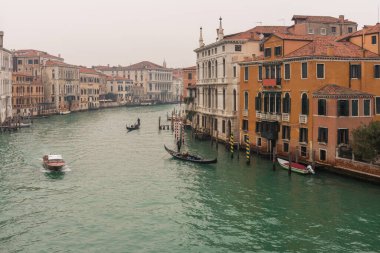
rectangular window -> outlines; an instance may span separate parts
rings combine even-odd
[[[336,27],[331,27],[331,31],[332,33],[336,33]]]
[[[242,128],[244,131],[248,131],[248,120],[244,120],[246,119],[242,120]]]
[[[264,52],[264,56],[267,57],[271,57],[271,48],[265,48]]]
[[[245,68],[244,66],[244,81],[248,81],[249,75],[249,69],[247,65]]]
[[[282,126],[282,139],[286,140],[290,140],[290,126]]]
[[[289,152],[289,143],[285,142],[283,144],[283,152],[287,152],[285,153]]]
[[[236,76],[237,72],[236,66],[233,66],[233,77],[234,77],[238,76],[237,75]]]
[[[314,34],[314,29],[312,28],[308,28],[308,34]]]
[[[308,143],[308,129],[306,128],[300,128],[299,133],[299,142],[304,143]]]
[[[28,64],[33,64],[33,60],[29,59],[31,60],[28,60]]]
[[[325,77],[325,73],[324,75],[325,70],[324,68],[324,64],[317,64],[317,79],[324,79]]]
[[[260,147],[262,146],[261,138],[257,138],[257,146]]]
[[[327,143],[328,143],[328,128],[319,127],[318,130],[318,142]]]
[[[353,79],[360,79],[361,77],[361,65],[357,64],[353,64],[355,65],[350,65],[350,78]]]
[[[348,100],[338,100],[337,107],[338,107],[337,109],[338,115],[336,116],[349,116],[349,105]]]
[[[285,68],[284,72],[285,71],[284,75],[284,79],[286,80],[290,80],[290,64],[286,63],[288,64],[284,64],[284,70]]]
[[[256,122],[255,131],[256,133],[260,133],[261,131],[261,122]]]
[[[374,65],[374,78],[380,78],[380,65]]]
[[[225,50],[225,46],[223,44],[222,49],[223,53]]]
[[[327,154],[326,150],[320,149],[319,158],[320,161],[326,161]]]
[[[375,104],[376,110],[376,114],[380,114],[380,97],[376,97],[375,100],[376,106]]]
[[[347,129],[338,129],[337,132],[337,142],[338,146],[340,144],[348,144],[349,142],[349,130]]]
[[[327,115],[326,100],[324,99],[318,99],[318,115],[322,115],[325,116]]]
[[[326,35],[326,28],[321,28],[320,31],[321,36],[322,35]]]
[[[371,38],[371,43],[373,44],[377,44],[377,36],[375,35],[374,34]]]
[[[370,116],[370,100],[368,99],[366,99],[362,102],[364,102],[364,116]]]
[[[275,48],[275,55],[277,56],[281,56],[282,54],[282,47],[280,46],[276,47]]]
[[[308,76],[308,66],[307,62],[303,62],[302,65],[302,79],[306,79]]]
[[[22,65],[22,60],[17,60],[17,64]]]
[[[306,157],[307,155],[307,147],[305,146],[301,146],[301,155],[302,157]]]
[[[38,59],[35,59],[34,62],[34,64],[39,64],[39,63]]]
[[[222,133],[225,133],[225,120],[222,120]]]
[[[348,33],[352,33],[353,32],[353,28],[352,27],[348,27]]]
[[[262,65],[259,65],[258,68],[258,80],[261,81],[262,79]]]
[[[235,45],[235,51],[240,51],[238,52],[242,51],[242,46],[240,45]]]
[[[351,116],[358,116],[359,114],[358,101],[356,98],[355,100],[351,100]]]
[[[188,79],[191,80],[192,80],[192,73],[188,73]]]

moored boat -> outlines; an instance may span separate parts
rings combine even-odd
[[[60,111],[59,114],[62,115],[70,114],[72,112],[70,111]]]
[[[206,159],[200,156],[187,153],[188,152],[182,153],[184,152],[177,152],[166,147],[166,145],[164,145],[166,151],[175,158],[180,160],[187,161],[195,163],[206,164],[216,163],[217,162],[217,158],[213,159]]]
[[[43,158],[43,164],[46,169],[53,170],[59,170],[63,168],[64,165],[65,167],[65,163],[61,155],[44,155]]]
[[[292,162],[290,163],[291,171],[302,174],[316,174],[310,165],[306,166],[295,162]],[[277,158],[277,160],[280,165],[283,169],[289,170],[289,161],[279,158]]]

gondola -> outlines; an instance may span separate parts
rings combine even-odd
[[[131,131],[136,130],[140,128],[140,125],[136,124],[134,125],[129,126],[127,125],[126,127],[128,131]]]
[[[217,158],[213,159],[205,159],[199,156],[186,153],[177,152],[166,147],[166,145],[164,145],[166,151],[175,158],[180,160],[187,161],[195,163],[206,164],[216,163],[217,162]]]

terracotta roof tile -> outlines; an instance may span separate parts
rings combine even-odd
[[[362,48],[353,44],[349,42],[337,42],[334,37],[328,36],[322,36],[324,37],[318,36],[320,37],[315,37],[315,39],[306,45],[292,52],[285,56],[285,58],[291,57],[312,56],[327,56],[334,57],[357,58],[361,58],[365,57],[368,58],[372,58],[379,57],[379,55],[366,50],[363,52]]]
[[[244,32],[237,33],[224,36],[224,39],[228,40],[245,39],[251,39],[255,40],[260,41],[262,38],[261,34],[266,34],[264,35],[271,34],[277,32],[281,32],[286,33],[288,27],[286,26],[257,26]]]
[[[294,15],[292,19],[293,20],[299,19],[303,19],[307,22],[314,23],[339,23],[342,21],[338,18],[337,18],[329,16],[319,16],[301,15]],[[358,24],[355,22],[351,21],[347,19],[344,19],[344,23]]]
[[[313,97],[328,96],[366,96],[370,97],[374,95],[362,91],[356,90],[351,89],[347,87],[341,86],[334,84],[330,84],[328,85],[327,85],[314,92],[313,93]]]
[[[48,60],[47,62],[46,60],[45,66],[50,67],[56,66],[67,67],[73,67],[77,68],[78,66],[68,64],[60,61]]]
[[[84,67],[81,66],[79,70],[81,74],[82,73],[89,74],[94,74],[99,75],[100,73],[96,71],[96,70],[92,68],[88,68]]]
[[[362,36],[364,34],[369,34],[380,33],[380,23],[375,24],[377,25],[370,26],[366,26],[362,29],[353,33],[351,33],[346,35],[340,36],[342,37],[337,38],[337,41],[341,41],[349,38],[352,37]]]
[[[55,56],[47,53],[47,52],[31,49],[26,49],[24,50],[16,50],[14,53],[15,56],[18,57],[40,57],[57,60],[61,61],[65,60],[64,59],[58,56]]]

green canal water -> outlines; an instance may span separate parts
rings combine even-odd
[[[271,162],[254,157],[249,167],[244,162],[243,155],[232,160],[222,144],[217,149],[208,142],[193,141],[188,136],[186,141],[189,150],[211,157],[218,156],[218,163],[214,165],[197,165],[174,160],[166,154],[162,144],[174,147],[172,131],[158,131],[158,116],[166,117],[166,113],[172,110],[174,106],[158,106],[154,107],[118,108],[65,115],[35,120],[33,127],[9,134],[0,134],[0,252],[213,252],[380,252],[380,186],[321,172],[313,176],[289,175],[279,168],[273,172]],[[61,153],[68,164],[64,173],[48,173],[42,169],[42,156],[49,153]],[[133,124],[137,117],[141,118],[142,126],[140,130],[127,133],[125,123]]]

